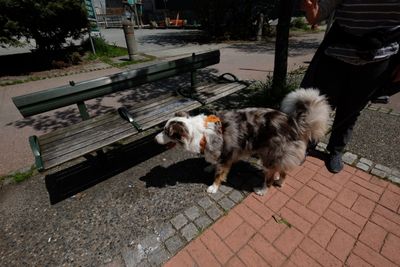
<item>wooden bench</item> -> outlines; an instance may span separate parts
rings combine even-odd
[[[45,171],[62,164],[94,152],[101,152],[103,148],[131,137],[141,138],[146,135],[147,130],[165,122],[179,111],[189,111],[195,109],[247,87],[245,83],[237,81],[223,82],[214,78],[201,85],[197,80],[196,70],[219,63],[220,57],[219,49],[211,52],[202,53],[179,59],[155,64],[147,67],[126,71],[97,79],[76,83],[72,82],[68,85],[19,96],[13,98],[13,102],[23,116],[27,117],[64,107],[77,104],[82,121],[72,125],[38,136],[29,136],[29,142],[35,158],[35,165],[39,171]],[[159,97],[142,102],[131,108],[122,107],[102,115],[90,117],[85,102],[91,99],[102,97],[124,90],[129,90],[134,94],[137,87],[141,85],[179,75],[190,72],[191,81],[187,88],[179,88],[166,93]]]

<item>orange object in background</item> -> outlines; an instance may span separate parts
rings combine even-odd
[[[170,22],[170,26],[184,26],[184,20],[180,19],[171,19]]]

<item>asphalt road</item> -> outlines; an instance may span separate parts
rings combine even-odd
[[[201,31],[197,30],[164,29],[140,29],[135,31],[135,35],[138,45],[138,51],[145,53],[148,52],[176,48],[184,46],[197,45],[206,41],[202,36]],[[126,47],[126,43],[122,28],[111,28],[109,29],[101,29],[100,31],[102,36],[108,41],[122,47]],[[29,51],[35,48],[35,42],[31,41],[30,43],[22,47],[12,47],[4,48],[0,47],[0,56],[2,55],[31,52]],[[77,40],[73,43],[79,44],[81,40]],[[87,38],[88,36],[83,37]]]

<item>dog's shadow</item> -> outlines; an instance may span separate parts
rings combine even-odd
[[[159,166],[154,167],[153,169],[144,176],[139,179],[145,182],[147,187],[153,187],[162,188],[166,186],[172,186],[178,183],[193,183],[209,185],[213,184],[215,169],[210,167],[211,165],[201,158],[194,158],[192,159],[188,159],[171,165],[167,167]],[[251,192],[253,191],[253,187],[262,185],[263,179],[263,174],[261,170],[255,166],[245,161],[240,161],[233,165],[228,176],[227,180],[224,184],[227,186],[238,190]]]

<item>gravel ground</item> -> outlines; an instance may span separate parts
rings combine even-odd
[[[396,115],[386,114],[381,112],[365,109],[362,113],[355,127],[353,137],[347,148],[347,149],[353,153],[388,167],[400,170],[400,116]]]
[[[375,163],[399,170],[400,170],[400,135],[398,134],[400,131],[400,116],[398,115],[389,114],[373,110],[367,109],[363,110],[355,126],[352,138],[346,148],[346,150],[361,157],[368,159]],[[329,134],[322,141],[327,144],[329,139]]]
[[[153,231],[156,226],[168,220],[188,207],[205,195],[206,184],[211,182],[211,174],[204,173],[203,169],[206,165],[202,159],[176,149],[172,149],[147,160],[73,197],[52,206],[49,203],[43,177],[37,176],[21,184],[5,186],[0,191],[0,261],[2,266],[59,266],[64,265],[97,266],[114,258],[124,247],[134,246],[136,241],[148,233]]]
[[[37,176],[17,185],[10,184],[0,188],[0,266],[99,266],[121,256],[121,251],[138,246],[143,238],[156,232],[163,224],[193,205],[206,196],[206,187],[212,183],[213,174],[204,170],[207,165],[204,159],[176,148],[159,153],[159,146],[152,142],[125,153],[121,161],[133,160],[129,168],[114,165],[114,169],[121,169],[120,173],[76,195],[54,205],[50,205],[43,176]],[[261,173],[250,164],[239,163],[232,170],[228,185],[245,193],[250,191],[253,185],[260,182]],[[135,165],[135,161],[142,156],[144,161]]]

